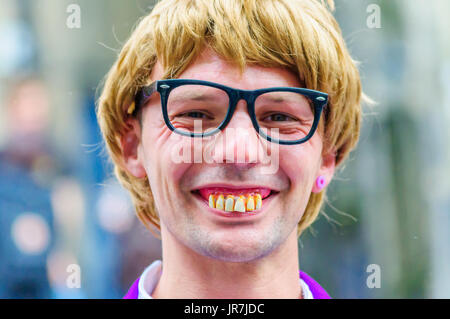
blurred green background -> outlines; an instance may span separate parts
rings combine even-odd
[[[139,19],[149,12],[153,1],[85,0],[0,0],[0,298],[119,298],[148,265],[161,256],[160,243],[136,219],[128,196],[115,181],[102,149],[94,108],[102,80]],[[357,148],[329,187],[327,202],[320,217],[299,240],[300,266],[326,288],[333,298],[450,298],[450,144],[448,124],[450,120],[450,22],[450,2],[446,0],[380,0],[376,1],[336,0],[335,14],[353,57],[359,62],[364,91],[378,104],[364,107],[364,119],[360,141]],[[69,265],[78,265],[81,272],[81,288],[70,288],[68,282],[72,271]],[[373,266],[380,271],[380,287],[371,287],[368,281],[373,271]],[[69,17],[79,9],[80,25]]]

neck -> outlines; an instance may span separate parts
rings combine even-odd
[[[201,255],[181,243],[162,227],[161,229],[163,253],[162,275],[152,295],[153,298],[181,298],[190,299],[194,298],[207,299],[272,299],[281,298],[286,299],[301,298],[301,288],[299,278],[298,248],[296,230],[292,233],[285,242],[269,254],[257,260],[246,262],[226,262]]]

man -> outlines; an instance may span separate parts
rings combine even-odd
[[[156,227],[161,232],[163,260],[153,262],[132,286],[126,298],[330,298],[325,290],[299,268],[297,237],[317,218],[328,185],[336,169],[355,146],[359,137],[361,88],[358,70],[347,50],[338,26],[325,4],[314,0],[264,0],[260,1],[226,0],[199,0],[185,1],[170,0],[159,2],[148,16],[143,19],[126,44],[107,77],[98,108],[99,122],[119,180],[130,191],[139,219],[152,230]]]
[[[9,235],[4,237],[0,250],[0,298],[47,298],[51,296],[51,290],[47,279],[46,262],[51,244],[48,239],[53,237],[54,232],[52,220],[53,214],[50,197],[50,185],[60,166],[53,159],[54,152],[50,146],[46,135],[49,122],[49,97],[47,89],[42,81],[36,76],[18,77],[12,82],[5,99],[5,112],[1,114],[6,117],[7,131],[7,143],[0,151],[0,233]],[[20,271],[16,270],[20,264]]]

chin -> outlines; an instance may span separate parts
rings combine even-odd
[[[243,231],[234,232],[231,237],[229,233],[224,235],[229,236],[225,238],[222,236],[208,236],[208,240],[197,242],[201,246],[196,250],[202,255],[225,262],[250,262],[255,261],[271,253],[279,245],[275,244],[280,241],[275,238],[261,235],[268,233],[263,231],[256,233],[251,233]]]

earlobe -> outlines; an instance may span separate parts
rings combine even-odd
[[[128,119],[126,123],[128,128],[126,132],[122,135],[120,139],[122,151],[123,162],[126,170],[131,174],[137,178],[143,178],[147,175],[143,163],[143,159],[139,151],[140,146],[141,148],[140,137],[140,127],[138,122],[134,119]]]
[[[335,169],[335,152],[330,152],[322,157],[322,164],[319,170],[315,180],[314,183],[312,190],[313,193],[320,193],[331,181],[333,177]]]

